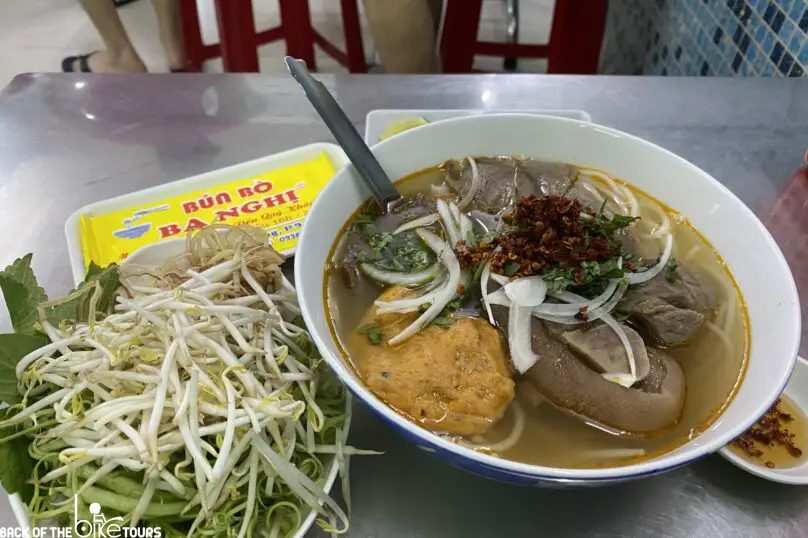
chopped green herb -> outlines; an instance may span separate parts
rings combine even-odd
[[[375,220],[373,216],[367,213],[363,212],[364,213],[360,213],[354,221],[352,225],[354,229],[359,229],[365,225],[373,224]]]
[[[381,344],[383,340],[383,336],[377,323],[368,323],[359,327],[358,332],[365,335],[368,339],[371,344],[376,345]]]
[[[666,279],[670,282],[674,282],[677,276],[677,270],[679,265],[678,261],[674,258],[670,258],[670,260],[667,265],[666,272]]]
[[[611,315],[615,320],[620,321],[624,321],[629,318],[629,314],[622,312],[617,311],[613,311],[612,310]]]
[[[520,268],[520,264],[515,261],[510,261],[505,264],[504,268],[504,272],[506,276],[513,276]]]
[[[479,283],[481,279],[481,275],[484,269],[486,262],[482,262],[475,267],[475,270],[473,276],[472,282],[475,283]]]
[[[496,240],[500,236],[501,232],[497,230],[490,230],[480,235],[477,239],[478,244],[489,244]]]
[[[433,319],[432,324],[444,329],[447,329],[453,325],[456,320],[452,317],[440,316]]]
[[[635,217],[626,215],[615,214],[610,221],[605,222],[604,226],[609,232],[626,227],[630,225],[641,218],[640,216]]]
[[[373,224],[362,226],[361,235],[368,247],[358,254],[358,261],[372,264],[379,269],[390,271],[405,272],[412,272],[424,269],[434,262],[434,256],[421,241],[414,232],[406,232],[395,235],[379,231]]]

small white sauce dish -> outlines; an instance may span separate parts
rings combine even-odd
[[[808,457],[801,463],[793,467],[783,468],[768,468],[761,463],[752,462],[740,456],[728,447],[724,447],[719,452],[726,459],[738,467],[752,474],[772,481],[794,485],[808,485]],[[803,416],[808,416],[808,360],[798,357],[791,377],[783,392],[802,412]],[[799,446],[804,451],[808,451],[808,446]]]

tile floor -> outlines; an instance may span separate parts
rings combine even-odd
[[[0,15],[0,87],[4,86],[17,74],[25,72],[59,71],[61,59],[66,56],[95,50],[101,47],[101,42],[76,0],[3,0]],[[166,70],[166,64],[156,36],[156,20],[148,0],[139,0],[119,10],[132,40],[151,72],[162,72]],[[544,42],[548,39],[553,0],[521,0],[522,42]],[[338,3],[334,0],[310,0],[314,24],[328,37],[340,44],[342,32]],[[494,40],[505,40],[505,4],[503,0],[486,0],[479,32],[482,38]],[[285,50],[280,42],[260,48],[261,69],[264,73],[283,70],[280,60]],[[268,27],[278,22],[277,3],[273,0],[254,0],[257,27]],[[212,0],[198,0],[204,36],[209,42],[216,39],[215,21]],[[318,54],[319,70],[326,72],[344,72],[341,67],[324,54]],[[546,68],[544,60],[520,61],[519,71],[543,72]],[[501,60],[492,58],[479,58],[476,67],[488,71],[501,71]],[[367,26],[363,23],[363,34],[368,60],[374,59],[374,48]],[[212,60],[205,68],[209,71],[221,71],[221,63]]]

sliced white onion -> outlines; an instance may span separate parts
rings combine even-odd
[[[401,285],[409,287],[420,285],[435,278],[440,273],[440,265],[437,261],[436,263],[424,270],[410,273],[382,270],[368,263],[359,264],[362,271],[375,280],[388,284]]]
[[[455,203],[450,201],[448,204],[449,209],[455,224],[459,227],[461,218],[461,213],[458,207]]]
[[[465,209],[473,199],[479,189],[481,182],[477,165],[474,159],[470,157],[467,157],[472,173],[471,184],[462,198],[459,202],[458,205],[460,209]]]
[[[504,286],[510,279],[507,276],[494,273],[491,273],[489,277],[497,283]]]
[[[531,308],[517,305],[516,303],[511,303],[508,320],[508,340],[511,359],[516,369],[519,373],[524,373],[537,362],[538,357],[532,350],[531,344],[532,336],[531,325],[532,319]]]
[[[512,302],[520,306],[527,307],[535,307],[542,304],[546,298],[547,287],[544,279],[540,276],[528,276],[507,282],[503,287],[505,293]]]
[[[437,297],[439,297],[447,279],[444,279],[440,286],[420,296],[401,299],[390,301],[375,301],[374,303],[377,307],[377,313],[395,312],[414,307],[417,309],[421,305],[434,302]]]
[[[500,288],[493,292],[487,295],[487,299],[490,305],[494,305],[501,306],[510,307],[512,302],[507,296],[502,288]]]
[[[429,214],[404,223],[394,230],[393,233],[394,235],[409,230],[434,224],[439,218],[439,215],[436,213],[432,213],[434,214]]]
[[[438,213],[440,216],[444,227],[449,238],[450,244],[453,247],[460,239],[460,231],[458,225],[456,225],[448,205],[444,200],[439,199],[436,201]]]
[[[490,322],[493,326],[495,324],[488,296],[488,283],[491,272],[490,271],[490,262],[486,262],[481,274],[480,281],[482,300]]]
[[[469,245],[474,245],[475,242],[473,236],[473,226],[471,221],[469,217],[464,214],[460,214],[460,227],[461,239],[465,241]]]
[[[666,266],[669,260],[672,250],[673,243],[672,234],[668,234],[665,238],[665,244],[663,252],[657,264],[645,271],[637,273],[627,273],[625,276],[626,280],[631,284],[638,284],[646,282],[659,274]]]
[[[630,212],[630,216],[635,217],[639,217],[640,215],[639,205],[636,198],[632,192],[628,187],[624,186],[620,186],[620,189],[628,203]]]
[[[585,320],[578,319],[573,315],[565,316],[549,314],[542,312],[541,307],[533,308],[533,315],[544,320],[567,325],[575,325],[595,321],[612,311],[622,298],[628,286],[628,282],[624,279],[618,282],[616,290],[609,300],[601,306],[588,312]]]
[[[606,313],[601,316],[601,320],[613,330],[614,330],[625,349],[629,365],[629,373],[607,373],[601,374],[605,379],[619,384],[627,388],[634,384],[637,380],[636,373],[636,364],[633,350],[625,332],[619,323],[609,314]]]
[[[570,304],[544,304],[535,308],[533,312],[558,316],[574,316],[584,307],[590,312],[603,305],[613,295],[617,288],[620,279],[611,279],[605,290],[599,295],[592,299],[587,299],[571,292],[565,291],[555,297]]]
[[[451,247],[430,231],[419,228],[416,232],[427,245],[434,251],[449,273],[446,285],[439,289],[440,293],[428,309],[411,324],[397,335],[387,342],[392,346],[403,342],[418,332],[435,318],[455,296],[461,279],[461,272],[460,265]]]

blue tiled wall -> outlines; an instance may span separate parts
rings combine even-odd
[[[668,75],[773,76],[805,77],[808,72],[808,0],[610,0],[600,71],[606,73]]]

